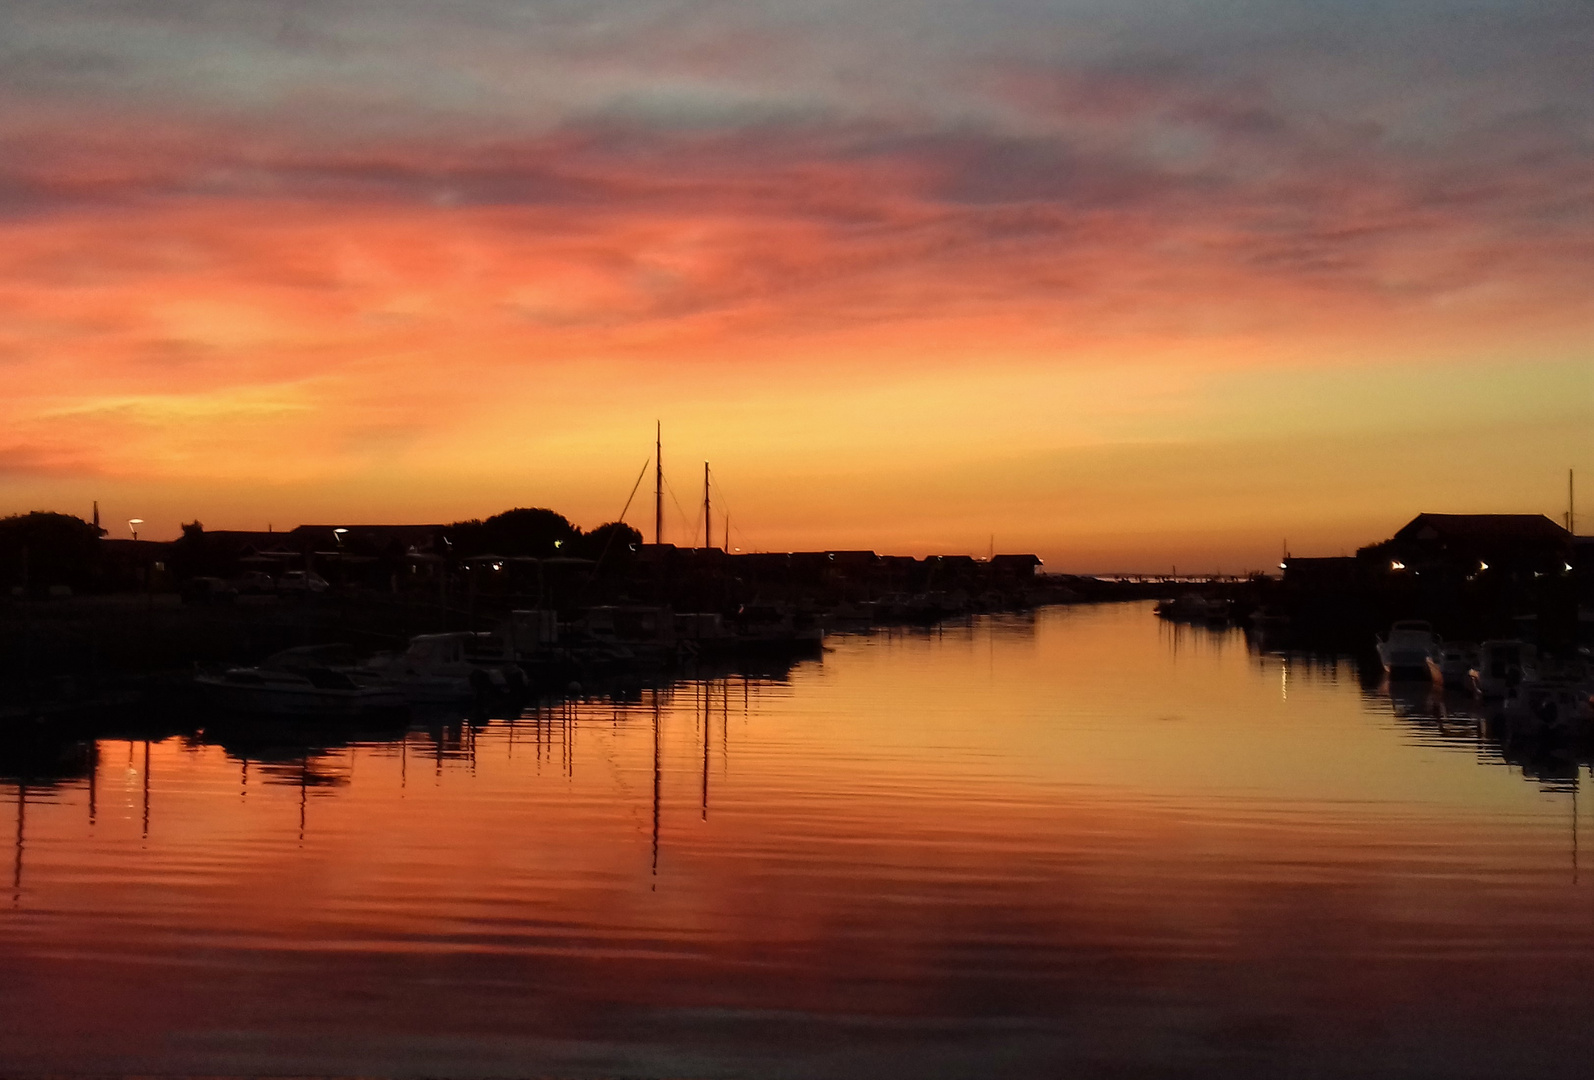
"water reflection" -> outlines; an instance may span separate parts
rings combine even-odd
[[[1480,763],[1510,765],[1526,779],[1537,782],[1547,790],[1569,790],[1576,787],[1583,767],[1594,766],[1594,741],[1585,727],[1544,725],[1531,716],[1515,715],[1501,706],[1420,681],[1383,681],[1364,692],[1370,703],[1387,702],[1392,715],[1406,723],[1423,744],[1473,752]]]
[[[20,903],[24,851],[27,792],[27,782],[21,781],[16,784],[16,831],[13,882],[13,904]]]
[[[1473,753],[1480,764],[1508,765],[1549,791],[1575,791],[1582,769],[1594,767],[1594,733],[1585,726],[1546,726],[1529,716],[1513,715],[1497,702],[1487,702],[1422,679],[1389,679],[1370,649],[1359,655],[1308,652],[1286,647],[1280,634],[1261,629],[1161,621],[1159,632],[1170,654],[1177,658],[1181,651],[1220,655],[1225,648],[1246,647],[1260,670],[1276,676],[1280,701],[1288,701],[1291,685],[1308,681],[1317,685],[1338,686],[1342,680],[1360,687],[1365,704],[1374,711],[1386,711],[1408,725],[1421,743]]]
[[[722,671],[499,715],[433,714],[399,726],[326,731],[240,725],[208,716],[164,736],[35,748],[0,761],[17,813],[11,908],[1,912],[0,1071],[462,1075],[988,1076],[999,1072],[1170,1075],[1393,1072],[1575,1075],[1592,1042],[1580,1017],[1594,962],[1594,891],[1577,870],[1582,757],[1528,746],[1468,703],[1366,679],[1356,659],[1261,649],[1236,630],[1167,627],[1138,604],[841,638],[822,660],[768,675]]]

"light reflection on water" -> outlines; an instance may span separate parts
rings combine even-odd
[[[314,750],[256,734],[102,743],[79,779],[3,786],[17,813],[12,887],[0,912],[0,1071],[436,1075],[1232,1075],[1237,1071],[1334,1075],[1583,1075],[1594,1040],[1585,1023],[1594,964],[1594,882],[1577,862],[1580,763],[1565,747],[1511,747],[1457,703],[1365,685],[1353,663],[1258,654],[1236,633],[1170,626],[1132,605],[1048,610],[933,631],[848,637],[783,681],[731,678],[687,683],[628,702],[564,704],[474,726],[449,717]]]

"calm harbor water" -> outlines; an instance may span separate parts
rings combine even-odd
[[[1594,833],[1594,813],[1575,760],[1501,750],[1464,711],[1363,686],[1353,665],[1260,654],[1237,632],[1171,627],[1141,605],[1051,609],[926,632],[846,636],[784,679],[689,681],[625,704],[575,704],[471,726],[448,720],[314,750],[235,736],[99,742],[93,768],[67,780],[0,783],[15,826],[14,868],[0,902],[0,1073],[970,1077],[1014,1075],[1586,1076],[1594,1065],[1594,866],[1579,866],[1578,835]]]

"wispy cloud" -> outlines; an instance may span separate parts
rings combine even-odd
[[[1411,4],[1234,2],[1034,4],[1031,0],[732,3],[626,0],[528,5],[507,0],[128,4],[17,0],[0,11],[0,356],[8,387],[0,421],[31,435],[7,454],[13,470],[145,468],[184,476],[208,456],[239,476],[267,444],[309,474],[456,438],[485,414],[481,391],[537,403],[551,374],[597,364],[644,382],[699,365],[755,364],[769,370],[772,401],[795,369],[910,380],[916,366],[940,377],[995,363],[1019,371],[1172,363],[1320,368],[1372,358],[1429,359],[1512,342],[1527,357],[1560,358],[1591,320],[1583,279],[1594,251],[1594,119],[1582,50],[1594,20],[1583,2],[1435,0]],[[574,398],[562,407],[604,429],[595,405]],[[316,390],[273,414],[283,386]]]

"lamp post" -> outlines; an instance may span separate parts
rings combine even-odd
[[[143,523],[143,519],[135,518],[128,521],[133,540],[138,540],[138,534],[136,526]]]
[[[343,535],[349,531],[347,528],[339,527],[332,530],[338,548],[341,549]]]

